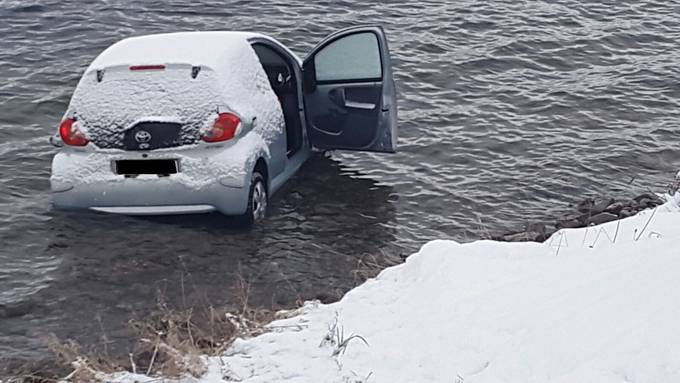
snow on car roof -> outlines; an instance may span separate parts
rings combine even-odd
[[[243,32],[208,31],[204,32],[184,32],[149,35],[127,38],[112,45],[103,52],[93,61],[88,70],[97,69],[120,65],[137,65],[183,63],[187,64],[208,66],[219,72],[234,59],[238,59],[242,48],[248,43],[248,39],[254,37],[266,37],[257,33]]]
[[[128,38],[114,44],[101,53],[88,68],[74,91],[66,116],[77,115],[80,127],[90,139],[115,147],[121,141],[123,132],[141,121],[175,120],[191,131],[189,136],[197,136],[197,131],[208,129],[214,120],[216,111],[227,111],[235,113],[245,122],[254,122],[254,128],[267,143],[283,130],[283,116],[279,102],[270,85],[265,72],[248,40],[252,37],[267,37],[256,33],[236,32],[182,32]],[[163,71],[150,70],[133,71],[129,66],[163,65]],[[192,66],[201,66],[200,73],[192,79]],[[103,70],[101,77],[97,70]]]

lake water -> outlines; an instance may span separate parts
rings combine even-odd
[[[680,165],[680,59],[680,6],[668,1],[396,1],[384,2],[288,0],[284,2],[218,1],[99,1],[87,5],[72,1],[0,1],[0,360],[44,358],[47,354],[42,337],[50,333],[91,345],[105,339],[125,345],[127,319],[153,311],[159,295],[178,307],[207,299],[215,304],[228,303],[239,273],[252,282],[253,302],[272,308],[291,307],[297,300],[340,295],[356,284],[352,272],[360,258],[408,256],[428,240],[446,238],[468,241],[492,231],[520,229],[528,222],[550,219],[585,197],[599,195],[628,197],[647,189],[662,190]],[[302,56],[324,36],[338,29],[362,23],[378,23],[386,28],[394,61],[400,112],[400,152],[393,155],[337,152],[313,158],[273,200],[269,219],[255,230],[241,230],[219,215],[151,219],[53,211],[50,206],[49,179],[51,158],[56,151],[46,141],[56,128],[82,71],[99,52],[120,38],[150,33],[192,30],[251,30],[273,35]]]

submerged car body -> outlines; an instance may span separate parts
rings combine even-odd
[[[268,198],[308,159],[313,148],[392,152],[396,150],[396,114],[395,91],[386,39],[381,27],[368,26],[345,29],[330,36],[317,46],[304,61],[274,39],[260,34],[237,32],[187,32],[135,37],[116,43],[100,54],[86,70],[75,91],[58,131],[50,140],[62,149],[53,158],[51,182],[54,205],[59,208],[84,208],[105,212],[138,215],[219,212],[230,215],[240,215],[251,223],[264,215]]]

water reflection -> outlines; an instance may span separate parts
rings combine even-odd
[[[322,155],[315,155],[301,170],[272,200],[270,216],[263,224],[249,231],[219,214],[166,217],[131,217],[81,212],[52,211],[42,234],[48,239],[43,251],[46,258],[60,260],[44,288],[29,297],[23,305],[29,309],[2,318],[4,327],[37,339],[52,332],[63,338],[71,338],[87,344],[98,343],[103,336],[114,341],[124,339],[127,334],[125,324],[131,315],[143,315],[153,309],[160,294],[169,304],[178,307],[209,303],[219,305],[231,303],[236,273],[251,282],[253,304],[274,308],[289,307],[299,300],[340,295],[352,286],[351,274],[358,258],[368,253],[379,254],[389,250],[395,234],[392,187],[380,185],[356,172],[347,172],[336,162]],[[357,241],[366,245],[357,247]]]

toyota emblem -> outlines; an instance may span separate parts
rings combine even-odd
[[[134,138],[138,143],[142,144],[150,142],[152,137],[150,133],[144,130],[140,130],[135,133]]]

